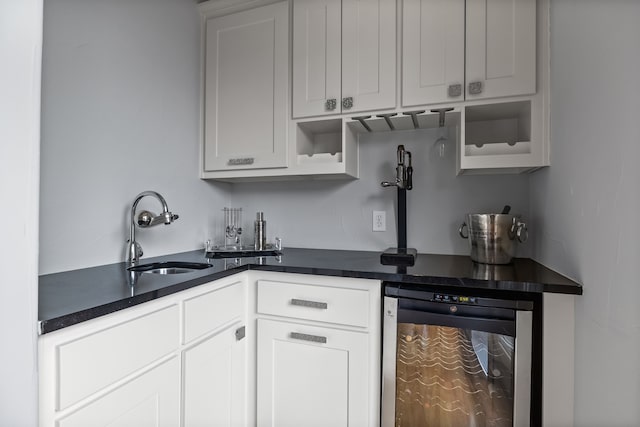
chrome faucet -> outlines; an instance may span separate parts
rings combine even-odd
[[[143,253],[141,245],[135,239],[135,225],[134,221],[135,213],[138,204],[141,199],[146,196],[152,196],[158,199],[162,205],[162,212],[159,216],[145,210],[138,215],[137,225],[141,227],[145,228],[160,224],[168,225],[179,218],[179,216],[170,212],[164,198],[158,193],[154,191],[145,191],[137,195],[132,205],[130,217],[130,236],[127,242],[126,253],[126,262],[131,266],[135,266],[138,262]]]

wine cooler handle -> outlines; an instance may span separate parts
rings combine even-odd
[[[532,342],[533,315],[531,311],[516,311],[516,331],[514,368],[513,425],[517,426],[524,425],[529,425],[531,406],[531,386]]]
[[[381,427],[395,427],[396,382],[396,365],[397,361],[396,357],[397,347],[397,323],[398,299],[386,296],[385,295],[383,303],[383,343],[382,366],[382,389],[381,412]]]

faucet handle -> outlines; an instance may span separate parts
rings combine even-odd
[[[408,166],[406,170],[406,184],[405,186],[406,190],[412,190],[412,176],[413,170],[412,166]]]
[[[138,216],[137,222],[138,226],[143,227],[149,227],[156,215],[151,212],[145,210],[141,212],[140,212]]]
[[[166,225],[171,224],[171,223],[179,218],[179,215],[175,214],[172,213],[167,211],[168,212],[163,213],[164,219],[164,224]]]

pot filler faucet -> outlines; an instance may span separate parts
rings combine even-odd
[[[406,192],[412,189],[412,175],[413,171],[411,153],[405,149],[403,145],[399,145],[397,151],[397,157],[396,178],[395,182],[389,182],[385,181],[381,183],[382,187],[397,187],[397,239],[398,243],[397,248],[390,248],[381,255],[381,263],[387,265],[410,266],[414,264],[417,251],[412,248],[407,248],[407,205]]]
[[[137,195],[132,205],[130,217],[130,236],[127,242],[126,253],[126,261],[129,266],[135,266],[138,262],[143,253],[141,245],[135,239],[135,225],[134,220],[136,208],[140,200],[146,196],[152,196],[159,200],[162,205],[162,212],[159,216],[145,210],[138,215],[137,223],[139,227],[145,228],[154,226],[158,224],[163,224],[167,225],[178,219],[179,216],[170,212],[164,198],[158,193],[154,191],[145,191]]]

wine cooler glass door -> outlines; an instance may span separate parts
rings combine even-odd
[[[385,297],[385,309],[383,369],[383,427],[460,426],[489,427],[505,427],[529,425],[531,354],[531,311],[489,308],[490,313],[485,318],[480,307],[474,307],[467,313],[460,313],[468,308],[463,306],[410,301],[407,305],[402,299]]]

